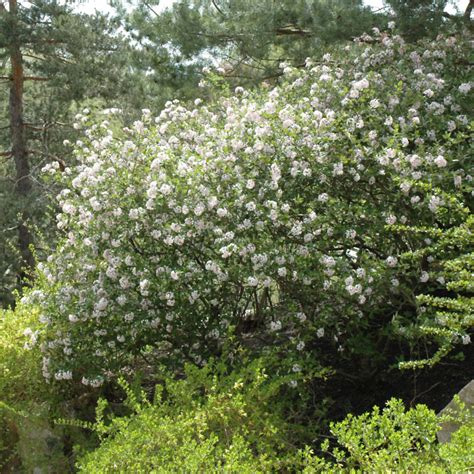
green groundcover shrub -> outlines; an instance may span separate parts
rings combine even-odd
[[[20,305],[15,311],[9,310],[0,311],[0,400],[5,403],[17,403],[26,402],[37,398],[39,393],[44,389],[45,384],[41,372],[41,354],[37,347],[32,349],[38,333],[33,328],[37,327],[39,312],[31,307],[24,307]]]
[[[358,360],[360,366],[387,362],[384,349],[402,334],[416,333],[411,326],[428,325],[438,317],[432,310],[419,319],[417,297],[446,291],[440,269],[449,256],[432,252],[446,231],[463,226],[472,208],[471,143],[472,128],[468,115],[473,89],[466,63],[470,45],[460,37],[440,37],[437,41],[408,45],[399,36],[376,32],[299,69],[287,68],[281,86],[250,92],[241,88],[209,105],[198,100],[193,108],[172,101],[155,120],[148,111],[130,128],[121,130],[113,117],[93,125],[86,115],[78,116],[78,126],[87,125],[84,139],[76,145],[78,165],[61,173],[52,164],[45,172],[59,175],[65,189],[58,196],[61,209],[56,221],[63,235],[62,243],[40,268],[38,283],[27,299],[41,306],[39,339],[44,355],[43,374],[49,380],[72,381],[94,388],[122,374],[133,373],[141,360],[179,365],[191,360],[200,365],[221,352],[230,331],[237,342],[256,349],[279,347],[289,373],[305,370],[316,361],[325,367],[339,360]],[[472,322],[456,326],[453,343],[468,342]]]
[[[17,313],[10,311],[0,311],[0,468],[16,456],[16,447],[18,440],[17,422],[19,417],[15,412],[15,408],[22,409],[28,401],[36,397],[36,391],[45,383],[41,373],[41,359],[38,351],[27,351],[23,345],[28,341],[23,334],[27,327],[34,325],[34,320],[39,316],[31,312],[23,312],[19,309]]]
[[[463,407],[460,413],[448,415],[452,419],[459,419],[463,426],[453,435],[450,443],[441,445],[437,442],[436,434],[440,427],[440,419],[434,411],[422,405],[406,410],[401,400],[391,399],[382,410],[375,406],[372,411],[359,416],[349,415],[342,423],[331,423],[331,432],[336,438],[336,446],[330,447],[330,441],[323,443],[322,450],[326,455],[326,461],[318,457],[311,459],[303,472],[362,472],[445,473],[454,473],[467,472],[474,467],[474,452],[472,448],[474,439],[474,413]]]
[[[31,308],[18,305],[15,311],[8,310],[0,311],[0,472],[32,472],[36,469],[41,469],[45,472],[67,472],[68,464],[63,454],[60,435],[53,425],[51,410],[57,401],[50,385],[45,382],[41,369],[42,357],[38,347],[30,347],[36,335],[33,329],[37,324],[38,311]]]
[[[430,293],[420,294],[416,297],[418,305],[417,311],[418,317],[416,321],[407,321],[401,322],[398,317],[394,319],[394,327],[399,326],[399,330],[413,342],[412,357],[416,359],[418,354],[425,357],[420,359],[400,362],[399,367],[404,368],[419,368],[427,365],[432,366],[440,361],[456,344],[460,343],[467,345],[471,343],[471,335],[474,324],[474,215],[471,214],[458,226],[447,229],[422,228],[398,229],[402,232],[419,233],[432,242],[430,246],[410,254],[410,258],[425,259],[432,255],[438,255],[439,263],[436,274],[436,279],[444,288]],[[434,339],[438,342],[439,349],[430,356],[426,358],[426,351],[417,350],[423,346],[420,341],[426,342]]]
[[[86,473],[130,472],[139,473],[158,473],[181,472],[186,473],[217,472],[242,473],[293,472],[415,472],[420,473],[465,472],[474,466],[474,418],[471,412],[464,410],[458,419],[462,418],[462,428],[457,431],[449,444],[439,445],[436,438],[440,420],[433,411],[422,405],[406,410],[401,401],[392,398],[382,410],[375,406],[372,412],[357,416],[349,415],[343,422],[331,424],[331,435],[316,452],[309,448],[301,449],[301,439],[294,425],[285,420],[285,406],[279,402],[285,380],[267,376],[258,360],[241,371],[226,375],[212,364],[203,369],[187,366],[186,378],[179,380],[167,379],[162,389],[158,389],[153,403],[139,399],[127,385],[122,383],[128,395],[128,405],[132,412],[129,416],[106,419],[107,406],[105,400],[99,403],[96,424],[78,424],[94,430],[101,439],[100,448],[82,455],[77,464],[78,471]]]
[[[290,423],[285,420],[281,392],[288,379],[268,376],[262,366],[260,360],[239,371],[225,376],[226,366],[211,364],[201,369],[188,364],[185,379],[177,380],[168,377],[163,386],[157,387],[153,403],[138,399],[129,387],[122,383],[128,395],[127,405],[131,408],[133,413],[127,417],[112,418],[111,422],[105,418],[106,403],[103,399],[98,405],[98,422],[94,425],[79,425],[94,429],[102,439],[101,446],[95,451],[83,456],[78,463],[79,472],[121,472],[148,473],[190,472],[237,472],[250,473],[280,471],[291,466],[291,459],[284,455],[294,449],[296,440],[288,437]]]

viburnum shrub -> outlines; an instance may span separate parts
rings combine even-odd
[[[190,109],[173,100],[155,119],[148,110],[131,128],[119,129],[115,118],[93,125],[85,114],[77,122],[86,126],[85,139],[76,146],[77,166],[57,174],[65,187],[58,197],[61,210],[56,223],[65,236],[55,252],[39,268],[39,282],[29,298],[41,305],[40,339],[44,353],[44,377],[60,380],[69,378],[95,387],[110,377],[133,370],[140,358],[180,364],[187,360],[204,363],[210,355],[218,355],[228,335],[256,350],[273,347],[280,351],[290,371],[299,372],[308,362],[380,349],[390,335],[389,327],[395,314],[416,321],[416,295],[443,287],[432,275],[439,255],[412,256],[433,242],[422,234],[397,232],[398,225],[445,229],[465,221],[473,183],[469,171],[469,121],[465,114],[471,90],[465,58],[469,48],[460,38],[448,37],[415,46],[405,44],[400,37],[377,32],[300,69],[285,68],[282,85],[253,92],[237,88],[234,94],[207,105],[198,99]],[[55,175],[55,165],[45,171]]]

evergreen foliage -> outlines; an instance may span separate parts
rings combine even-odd
[[[351,39],[374,27],[377,16],[359,0],[315,1],[298,0],[294,1],[284,1],[264,0],[256,2],[249,0],[228,1],[224,0],[179,0],[165,11],[159,12],[154,8],[154,2],[143,1],[128,15],[122,13],[126,26],[155,58],[163,57],[174,61],[184,73],[194,75],[198,65],[214,65],[218,63],[225,72],[227,79],[240,84],[250,84],[281,75],[280,63],[303,66],[306,57],[315,57],[328,45]],[[162,68],[152,68],[158,73]]]
[[[12,292],[28,282],[34,262],[31,246],[36,248],[37,258],[43,258],[46,245],[50,245],[55,236],[52,212],[46,211],[57,189],[46,186],[41,179],[40,170],[47,163],[56,162],[62,169],[70,161],[71,143],[79,137],[73,127],[74,115],[85,107],[101,107],[110,106],[117,102],[131,104],[125,109],[134,111],[131,98],[144,102],[138,88],[133,88],[135,74],[127,62],[130,48],[117,31],[118,22],[102,14],[89,15],[75,13],[71,5],[49,0],[36,0],[25,4],[10,0],[9,5],[0,7],[0,54],[2,95],[5,99],[0,108],[0,181],[0,204],[3,211],[0,219],[0,305],[7,306],[13,303]],[[19,90],[18,94],[12,96],[12,90]]]
[[[423,38],[435,39],[440,32],[448,30],[453,27],[463,27],[472,28],[470,13],[472,9],[472,0],[464,11],[457,14],[448,14],[445,9],[449,3],[448,0],[386,0],[385,4],[389,5],[392,11],[400,32],[407,41],[415,42]]]

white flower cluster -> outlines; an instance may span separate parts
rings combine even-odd
[[[392,232],[390,226],[430,224],[447,201],[441,192],[458,192],[455,175],[470,178],[453,160],[456,146],[439,141],[446,129],[461,137],[467,127],[455,98],[470,91],[466,85],[446,80],[443,63],[460,52],[448,43],[410,54],[400,37],[379,37],[381,44],[354,46],[361,53],[337,66],[333,60],[315,66],[309,61],[302,72],[289,68],[287,83],[259,95],[242,90],[209,106],[197,101],[191,110],[174,100],[153,120],[148,110],[131,128],[115,134],[107,125],[94,125],[85,132],[88,139],[77,144],[78,165],[61,177],[68,182],[58,198],[61,210],[56,222],[65,239],[41,270],[44,284],[34,297],[40,303],[46,328],[43,349],[55,379],[70,379],[81,366],[84,385],[99,386],[107,376],[126,367],[143,352],[169,355],[170,359],[204,361],[221,344],[229,326],[243,329],[250,320],[270,337],[291,341],[297,353],[304,353],[315,339],[337,334],[339,343],[354,327],[352,321],[373,317],[376,308],[400,307],[397,293],[400,255],[414,246]],[[430,181],[444,190],[427,193],[421,184]],[[392,63],[402,72],[394,76]]]

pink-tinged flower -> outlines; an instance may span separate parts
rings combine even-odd
[[[387,257],[385,261],[386,261],[387,266],[392,267],[392,268],[396,266],[398,262],[398,260],[397,258],[393,256],[388,256],[390,257]]]
[[[440,155],[435,158],[434,162],[439,168],[443,168],[447,166],[447,162],[445,158],[442,156]]]
[[[430,277],[428,272],[424,271],[423,271],[420,276],[420,280],[421,282],[426,283],[429,279]]]

